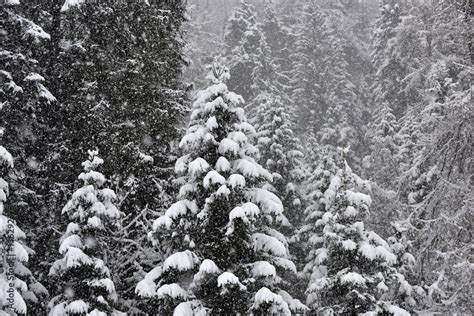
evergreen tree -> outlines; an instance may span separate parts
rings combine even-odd
[[[291,70],[292,65],[290,56],[293,43],[294,45],[295,38],[287,24],[282,20],[277,11],[274,4],[266,3],[261,29],[270,49],[272,59],[277,66],[280,73],[288,75]]]
[[[299,186],[304,178],[302,167],[303,150],[298,138],[294,137],[291,118],[280,97],[267,94],[263,94],[258,99],[260,103],[258,110],[256,122],[258,122],[257,129],[257,147],[260,153],[260,162],[272,175],[271,191],[281,198],[287,216],[292,224],[298,226],[302,220],[302,215],[303,199],[302,199]]]
[[[325,75],[327,71],[323,62],[319,62],[324,56],[322,41],[318,38],[320,31],[322,20],[320,12],[312,5],[306,5],[302,12],[301,19],[296,27],[296,34],[297,38],[291,59],[293,60],[291,76],[291,88],[292,86],[291,98],[296,107],[294,115],[300,126],[305,126],[307,129],[306,134],[313,138],[323,122],[323,115],[327,109],[327,101],[324,94],[326,87]],[[301,133],[306,131],[298,131]]]
[[[306,268],[312,275],[308,287],[308,298],[307,302],[314,310],[325,313],[333,312],[339,314],[356,314],[372,312],[410,315],[406,311],[390,303],[395,288],[395,294],[411,291],[411,287],[405,280],[404,276],[397,272],[392,266],[396,261],[396,256],[392,253],[388,243],[375,233],[364,229],[364,220],[367,215],[371,200],[370,196],[360,192],[367,184],[351,171],[347,164],[338,156],[329,156],[318,172],[323,176],[318,185],[314,197],[319,200],[312,209],[312,213],[308,215],[315,223],[315,234],[311,235],[308,240],[312,243],[320,246],[309,259],[311,260]]]
[[[264,57],[264,53],[268,54],[269,50],[256,19],[252,5],[245,1],[241,1],[240,5],[229,19],[227,23],[224,38],[226,49],[225,54],[228,58],[229,69],[234,75],[229,81],[229,87],[238,94],[244,96],[246,100],[252,100],[256,95],[256,89],[253,87],[255,75],[252,73],[259,63],[259,59]],[[267,54],[266,58],[271,58]],[[264,71],[263,66],[260,70]]]
[[[364,170],[370,179],[376,181],[378,184],[391,189],[399,171],[398,168],[399,157],[398,156],[402,146],[399,131],[399,124],[391,109],[385,102],[376,112],[372,117],[374,121],[370,124],[366,135],[367,141],[370,145],[370,155],[364,158]]]
[[[53,129],[54,123],[54,114],[58,107],[57,99],[51,92],[49,79],[46,75],[46,66],[41,56],[47,51],[52,38],[34,18],[43,15],[42,9],[32,10],[33,3],[22,1],[4,1],[0,7],[0,40],[1,44],[0,61],[0,132],[15,161],[9,183],[12,193],[9,198],[9,212],[11,219],[21,222],[29,244],[38,255],[33,255],[33,250],[28,250],[30,257],[30,270],[47,287],[47,280],[43,278],[47,272],[43,263],[51,252],[51,244],[46,241],[53,234],[47,228],[51,227],[51,214],[48,202],[55,200],[54,190],[49,190],[50,186],[42,163],[51,153],[49,144],[52,140],[51,136],[56,133]],[[24,297],[26,302],[29,314],[44,314],[46,289],[38,284],[33,287],[38,293]],[[26,268],[25,275],[31,274]],[[32,276],[23,280],[31,279],[34,283]]]
[[[404,212],[399,219],[406,229],[404,247],[411,247],[417,263],[412,279],[426,290],[426,299],[421,306],[432,311],[464,313],[470,309],[468,301],[470,288],[466,281],[471,273],[467,267],[467,257],[470,234],[465,234],[471,221],[468,210],[472,204],[467,196],[473,187],[465,176],[472,154],[472,130],[467,122],[472,119],[471,93],[472,63],[472,49],[465,40],[473,35],[467,26],[472,9],[465,1],[454,2],[441,1],[436,4],[416,4],[395,30],[396,34],[389,43],[391,60],[399,61],[402,65],[397,69],[405,69],[405,76],[400,85],[392,86],[410,101],[410,107],[402,112],[400,138],[403,142],[399,152],[401,176],[397,181],[399,195],[397,199],[405,204]]]
[[[316,137],[320,145],[349,146],[356,154],[350,156],[356,166],[360,165],[359,158],[364,151],[363,140],[363,134],[365,123],[363,106],[366,100],[363,87],[366,81],[360,68],[364,68],[365,63],[362,50],[348,34],[348,29],[350,35],[350,22],[341,6],[333,3],[322,3],[314,1],[304,7],[301,20],[298,24],[295,31],[297,38],[293,55],[294,64],[291,76],[292,96],[293,101],[296,105],[296,116],[305,128],[301,133],[308,137]]]
[[[157,245],[162,248],[165,255],[164,261],[146,275],[136,288],[137,294],[146,300],[146,311],[179,315],[190,313],[203,313],[207,312],[229,314],[250,312],[287,314],[305,307],[298,301],[293,299],[285,292],[279,292],[283,281],[278,275],[285,271],[295,272],[295,266],[289,259],[286,238],[274,228],[287,222],[281,202],[277,196],[262,188],[262,184],[272,178],[269,172],[255,161],[258,150],[251,144],[256,132],[246,120],[242,107],[242,97],[228,90],[223,81],[229,78],[228,69],[214,64],[211,87],[198,93],[193,106],[190,125],[180,144],[185,153],[176,163],[175,171],[182,176],[177,180],[181,185],[178,201],[169,208],[166,213],[155,221],[153,235]]]
[[[27,315],[27,304],[30,306],[37,304],[48,295],[47,291],[34,277],[29,269],[24,264],[28,263],[29,255],[34,252],[23,243],[26,238],[25,233],[18,227],[13,219],[6,215],[5,210],[5,206],[9,193],[9,185],[5,178],[7,178],[10,170],[14,168],[12,155],[2,146],[0,146],[0,219],[3,225],[0,229],[1,245],[0,288],[0,314],[9,315],[12,313],[16,315]]]
[[[51,268],[50,275],[56,278],[61,283],[60,294],[52,299],[50,303],[50,315],[61,315],[68,314],[75,315],[86,314],[103,315],[120,314],[114,307],[117,301],[117,296],[110,272],[106,265],[108,249],[107,236],[111,229],[116,229],[119,225],[120,212],[112,202],[117,199],[114,191],[103,187],[106,181],[105,176],[96,170],[103,164],[103,160],[97,156],[97,151],[89,151],[89,159],[83,162],[84,171],[78,178],[84,182],[83,186],[75,192],[61,212],[68,215],[71,221],[68,225],[65,233],[61,238],[59,250],[63,257],[55,262]]]
[[[170,203],[172,169],[175,159],[176,143],[180,134],[180,125],[187,111],[187,86],[182,81],[182,70],[187,63],[183,54],[184,44],[182,26],[185,21],[185,1],[154,1],[99,3],[85,2],[75,6],[63,7],[64,25],[64,42],[60,59],[63,80],[60,86],[62,93],[61,131],[63,131],[55,159],[51,161],[50,172],[58,170],[58,183],[70,183],[73,168],[80,160],[82,151],[91,146],[97,147],[104,156],[104,172],[110,175],[111,184],[118,196],[125,216],[121,218],[123,229],[112,237],[118,251],[113,254],[109,264],[113,273],[117,274],[116,289],[122,293],[123,307],[130,308],[134,303],[134,287],[145,271],[155,265],[159,255],[153,251],[141,231],[151,229],[153,218],[166,210]]]

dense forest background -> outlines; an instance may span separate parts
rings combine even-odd
[[[35,315],[204,315],[208,314],[409,315],[472,315],[473,133],[473,2],[469,0],[400,1],[284,0],[95,1],[7,0],[0,5],[0,230],[3,259],[0,274],[0,314]]]

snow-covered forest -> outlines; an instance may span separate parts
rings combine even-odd
[[[125,1],[49,0],[2,0],[0,12],[0,315],[263,315],[473,315],[473,148],[474,110],[473,103],[473,0],[145,0]]]

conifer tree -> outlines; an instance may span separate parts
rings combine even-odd
[[[245,117],[242,97],[228,90],[224,82],[230,76],[226,68],[215,64],[209,78],[214,83],[208,88],[198,93],[192,112],[190,125],[180,144],[185,154],[176,162],[175,170],[181,177],[177,179],[181,186],[178,201],[169,208],[166,213],[155,221],[152,236],[165,255],[164,261],[146,275],[136,288],[137,294],[146,301],[146,311],[179,315],[187,314],[214,313],[230,314],[239,313],[268,313],[287,314],[305,307],[299,301],[292,299],[288,293],[280,291],[283,280],[278,276],[285,271],[295,272],[295,266],[289,259],[286,238],[274,228],[287,222],[280,199],[274,194],[262,188],[263,183],[272,179],[270,173],[255,160],[259,150],[251,144],[256,133]]]
[[[46,66],[42,61],[41,57],[48,48],[51,38],[39,22],[35,21],[34,16],[42,16],[42,10],[31,10],[32,4],[28,1],[16,1],[8,0],[0,4],[0,40],[1,44],[0,63],[0,136],[16,162],[10,172],[15,175],[10,179],[9,184],[11,193],[8,204],[9,216],[12,220],[19,222],[29,239],[28,243],[35,251],[27,248],[31,272],[24,267],[21,278],[38,293],[24,295],[29,314],[43,314],[47,293],[46,289],[31,276],[32,272],[46,286],[43,271],[48,274],[41,263],[45,261],[44,251],[49,254],[48,243],[45,238],[52,235],[47,229],[50,225],[50,211],[46,206],[48,201],[54,201],[53,192],[50,188],[41,163],[51,154],[49,143],[52,132],[53,114],[57,107],[57,101],[50,89],[50,82],[46,74]]]
[[[373,312],[403,315],[410,314],[397,306],[391,304],[392,296],[401,292],[411,292],[411,287],[405,280],[404,276],[399,273],[392,267],[396,262],[396,257],[391,251],[390,247],[386,241],[374,232],[364,230],[364,220],[367,215],[371,200],[370,196],[360,192],[368,185],[350,170],[344,160],[336,155],[328,157],[318,172],[324,176],[320,181],[314,196],[319,200],[312,209],[312,213],[308,215],[315,224],[315,228],[307,227],[315,232],[308,239],[312,244],[320,245],[314,253],[309,256],[310,261],[305,269],[311,274],[308,290],[308,298],[307,303],[313,310],[324,313],[355,314]]]
[[[28,311],[27,304],[30,306],[38,303],[48,295],[47,291],[34,277],[31,272],[25,265],[33,251],[24,244],[26,237],[25,233],[19,228],[14,220],[6,215],[6,211],[5,204],[9,195],[9,185],[6,179],[10,170],[14,168],[12,155],[2,146],[0,146],[0,220],[2,224],[0,230],[1,261],[0,266],[0,314],[5,315],[15,314],[16,315],[26,315]]]
[[[398,121],[393,114],[391,109],[385,102],[375,113],[372,117],[374,122],[370,124],[366,135],[367,141],[370,145],[370,155],[364,158],[364,170],[369,178],[375,181],[380,185],[391,189],[398,172],[399,153],[401,148],[400,129]]]
[[[117,290],[123,293],[121,305],[128,308],[134,305],[134,289],[143,272],[154,266],[159,255],[152,250],[142,231],[151,229],[153,218],[169,206],[171,188],[172,167],[176,158],[175,152],[180,133],[180,126],[187,109],[187,85],[182,82],[182,71],[187,63],[183,51],[185,44],[182,34],[182,27],[185,20],[185,1],[142,1],[103,3],[86,1],[73,6],[63,7],[64,43],[59,61],[62,67],[63,79],[60,85],[64,105],[61,112],[62,137],[56,158],[50,166],[50,171],[60,169],[58,182],[70,184],[73,167],[82,160],[81,155],[84,150],[93,146],[99,149],[105,161],[103,171],[110,175],[111,186],[115,189],[125,214],[121,219],[123,228],[113,238],[117,250],[110,259],[109,267],[117,275],[116,282]]]
[[[252,87],[255,76],[253,73],[259,63],[258,59],[263,57],[266,52],[268,57],[269,49],[266,44],[263,33],[261,31],[254,14],[253,6],[245,1],[241,1],[239,6],[234,12],[227,22],[224,36],[224,40],[227,47],[225,54],[228,58],[229,69],[234,74],[229,81],[229,87],[247,100],[252,100],[256,95],[256,89]]]
[[[117,315],[121,313],[114,309],[117,299],[114,283],[111,279],[111,274],[107,266],[107,257],[108,247],[106,238],[111,230],[118,228],[119,209],[112,203],[116,198],[114,191],[103,187],[106,181],[105,176],[96,170],[103,164],[103,160],[97,156],[98,151],[89,151],[89,159],[82,163],[84,170],[78,178],[84,182],[83,186],[74,193],[61,212],[68,216],[71,221],[68,225],[65,233],[60,240],[59,253],[64,256],[53,263],[49,274],[61,283],[60,294],[53,298],[50,303],[50,315],[62,315],[69,314]]]
[[[272,95],[264,92],[257,100],[259,101],[258,112],[256,117],[257,131],[257,147],[260,153],[260,162],[272,175],[273,181],[271,184],[271,189],[275,194],[281,198],[286,214],[292,224],[298,226],[302,220],[302,214],[303,200],[301,195],[299,186],[304,178],[302,167],[303,150],[298,138],[294,134],[292,128],[292,122],[288,110],[284,105],[281,97]]]
[[[308,132],[304,134],[314,137],[323,121],[323,115],[327,108],[327,101],[324,94],[326,87],[326,82],[324,78],[327,71],[322,62],[319,62],[324,56],[322,41],[314,39],[313,35],[320,33],[322,18],[320,12],[312,5],[306,5],[303,9],[295,31],[297,36],[291,58],[293,62],[291,73],[291,88],[292,86],[291,98],[296,107],[294,115],[298,122],[303,122],[298,126],[305,126],[309,130],[300,132]]]
[[[276,4],[266,3],[261,29],[264,35],[272,54],[272,59],[277,66],[280,73],[287,74],[291,71],[291,60],[290,56],[292,47],[294,43],[294,35],[290,33],[292,30],[286,24],[279,15],[275,7]]]

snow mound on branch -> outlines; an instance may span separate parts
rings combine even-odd
[[[279,215],[283,213],[283,206],[281,200],[273,193],[267,190],[259,188],[253,190],[251,197],[253,201],[259,205],[262,211],[266,214],[270,214]]]
[[[72,314],[83,314],[87,313],[89,305],[82,300],[77,300],[68,304],[68,305],[65,310],[66,310],[67,313]]]
[[[203,158],[198,157],[193,161],[189,163],[188,168],[188,172],[192,175],[198,175],[208,170],[210,166],[209,165]]]
[[[391,265],[396,263],[397,258],[396,257],[390,250],[382,246],[374,246],[369,243],[365,242],[361,244],[359,248],[359,252],[365,257],[370,260],[374,260],[377,258],[379,258]]]
[[[157,291],[157,296],[160,298],[166,297],[166,296],[170,297],[174,299],[181,299],[186,300],[187,298],[187,293],[179,284],[175,283],[171,284],[166,284],[160,287]]]
[[[229,186],[233,188],[238,187],[245,187],[246,182],[244,177],[242,175],[238,174],[233,174],[229,177],[228,182]]]
[[[293,315],[294,314],[301,314],[302,312],[309,311],[309,308],[305,305],[299,300],[298,299],[294,299],[289,293],[281,289],[278,293],[288,305],[289,308]]]
[[[202,302],[198,300],[194,300],[192,301],[188,301],[180,303],[175,309],[173,313],[173,316],[206,316],[209,314],[208,313],[202,304]]]
[[[37,88],[39,91],[39,97],[46,100],[49,103],[55,102],[57,100],[52,94],[43,84],[39,83],[37,83]]]
[[[59,250],[60,254],[62,254],[66,252],[70,247],[75,247],[81,249],[83,248],[83,244],[81,238],[77,235],[74,234],[74,235],[69,236],[62,241]]]
[[[94,228],[100,229],[104,227],[102,223],[100,218],[96,216],[93,216],[87,220],[87,225]]]
[[[208,189],[211,185],[218,184],[224,184],[226,180],[225,179],[225,178],[216,171],[214,170],[210,170],[206,175],[203,180],[203,184],[204,188]]]
[[[102,173],[95,171],[91,170],[91,171],[84,173],[84,172],[80,174],[78,178],[83,181],[87,184],[95,184],[100,187],[101,186],[105,183],[106,180],[104,175]]]
[[[93,263],[92,259],[84,253],[81,249],[74,247],[69,247],[65,255],[62,259],[55,261],[52,266],[49,273],[51,275],[55,275],[59,271],[63,270],[68,269],[82,265],[92,265]]]
[[[16,241],[14,241],[13,246],[13,253],[15,254],[15,258],[17,261],[24,262],[28,262],[28,253],[24,246],[18,242]]]
[[[394,315],[392,316],[410,316],[410,313],[403,309],[399,307],[392,305],[391,304],[388,308],[388,311]]]
[[[253,277],[257,278],[260,277],[275,277],[276,275],[276,271],[275,267],[268,262],[266,261],[259,261],[254,263],[252,269],[252,273]]]
[[[297,273],[297,269],[295,264],[290,260],[285,258],[278,258],[278,257],[272,259],[272,263],[277,266],[286,270],[290,271],[294,273]]]
[[[2,146],[0,146],[0,165],[4,165],[9,168],[13,168],[13,158],[11,154]]]
[[[208,130],[212,130],[218,128],[219,125],[218,124],[215,116],[210,116],[212,117],[209,117],[205,125]]]
[[[186,172],[187,168],[187,164],[189,161],[190,155],[188,154],[177,159],[175,164],[175,168],[174,170],[176,174],[182,174]]]
[[[221,156],[222,157],[219,157],[216,163],[215,167],[217,171],[221,172],[225,172],[230,170],[231,168],[231,166],[229,162],[226,158]]]
[[[218,190],[217,189],[216,194],[217,196],[222,195],[226,196],[230,195],[231,192],[230,191],[226,185],[221,185],[223,186],[220,186]]]
[[[163,266],[163,273],[171,269],[175,269],[179,271],[185,271],[193,269],[199,261],[198,257],[192,252],[188,250],[187,251],[174,253],[165,260]]]
[[[357,205],[361,203],[365,204],[365,205],[369,206],[372,204],[372,200],[370,196],[359,192],[354,192],[350,190],[346,190],[346,195],[348,199],[351,204]]]
[[[80,231],[80,228],[78,224],[73,222],[69,223],[66,230],[66,234],[70,234],[75,233]]]
[[[260,233],[256,233],[252,235],[254,250],[258,252],[262,252],[274,255],[285,258],[287,257],[287,250],[284,244],[280,242],[277,238]]]
[[[256,293],[254,299],[254,303],[252,309],[258,310],[262,306],[266,306],[270,304],[271,306],[268,311],[268,314],[273,315],[273,314],[282,315],[291,315],[288,305],[281,296],[272,292],[267,288],[263,287]]]
[[[205,259],[201,264],[199,270],[200,273],[213,274],[219,273],[220,271],[216,264],[211,260],[209,259]]]
[[[357,248],[357,244],[352,240],[346,240],[342,241],[342,247],[346,250],[355,250]]]
[[[235,131],[237,132],[233,132],[229,133],[228,138],[237,143],[241,144],[245,144],[247,141],[248,140],[246,135],[243,133],[239,131]]]
[[[348,284],[348,283],[360,285],[365,285],[366,281],[364,277],[358,273],[353,272],[349,272],[341,276],[341,282],[344,284]]]
[[[155,296],[156,292],[156,285],[154,281],[155,280],[159,278],[162,274],[163,270],[162,267],[158,266],[153,269],[146,274],[144,279],[140,281],[137,285],[135,289],[135,292],[138,296],[148,298]]]
[[[246,215],[249,216],[253,217],[258,215],[259,213],[260,215],[260,210],[258,206],[255,204],[251,202],[246,202],[241,206],[244,210]]]
[[[86,172],[89,171],[96,169],[102,165],[103,165],[104,161],[100,157],[96,156],[99,153],[96,151],[88,151],[89,155],[93,156],[92,160],[87,160],[81,163],[81,164]]]
[[[108,315],[104,312],[99,311],[97,308],[95,309],[86,315],[89,316],[106,316]],[[115,313],[112,315],[116,316],[121,315],[120,313]],[[102,298],[103,301],[103,299],[100,295],[98,299],[99,301],[99,298]]]
[[[44,77],[40,75],[37,73],[29,73],[24,79],[24,81],[36,81],[41,82],[45,81]]]
[[[238,105],[243,103],[245,102],[242,96],[239,95],[233,92],[228,92],[227,96],[227,100],[234,105]]]
[[[225,138],[221,140],[221,141],[218,148],[218,152],[222,155],[225,155],[230,152],[231,154],[236,155],[238,154],[240,148],[239,144],[232,140],[228,138]]]
[[[359,212],[353,207],[352,206],[348,206],[344,212],[344,215],[347,217],[353,217],[357,216]]]
[[[153,231],[156,231],[163,227],[167,229],[170,229],[173,223],[172,219],[168,216],[166,215],[162,215],[164,216],[161,216],[153,222]]]
[[[172,219],[175,219],[179,217],[187,214],[188,210],[192,213],[195,214],[198,210],[196,203],[193,201],[185,200],[181,200],[171,205],[171,207],[166,211],[165,215]]]
[[[246,122],[242,122],[234,124],[234,128],[239,131],[246,133],[247,135],[256,136],[257,134],[257,133],[252,125]]]
[[[247,215],[245,211],[242,207],[235,207],[229,214],[229,221],[231,222],[235,220],[236,218],[240,218],[245,223],[249,222],[248,221]]]
[[[225,287],[229,285],[238,285],[241,290],[245,290],[246,288],[245,286],[241,284],[237,276],[230,272],[225,272],[220,275],[219,276],[217,281],[218,283],[218,287]]]
[[[252,158],[248,158],[246,159],[239,159],[235,161],[235,169],[245,176],[250,177],[264,177],[271,180],[271,176],[267,170],[254,161],[249,160]]]
[[[218,109],[228,109],[228,105],[226,104],[221,96],[220,96],[209,102],[205,103],[204,109],[204,113],[206,113],[206,114],[215,112]]]
[[[117,200],[117,196],[115,192],[111,189],[107,188],[103,188],[105,189],[100,190],[99,195],[106,201],[113,201]]]

